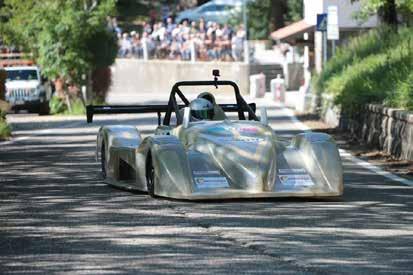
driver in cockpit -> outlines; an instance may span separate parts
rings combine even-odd
[[[216,103],[215,98],[211,93],[207,92],[202,92],[204,93],[199,94],[197,98],[190,103],[191,113],[192,117],[198,120],[202,120],[206,119],[211,120],[224,120],[227,118],[222,108]]]

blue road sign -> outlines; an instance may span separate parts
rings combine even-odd
[[[317,14],[317,25],[316,27],[317,31],[321,31],[323,32],[327,31],[327,13],[323,13],[321,14]]]

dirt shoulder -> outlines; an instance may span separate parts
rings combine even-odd
[[[316,115],[308,114],[296,114],[298,120],[299,120],[306,125],[313,131],[322,132],[332,135],[340,148],[345,150],[354,156],[373,164],[384,170],[408,179],[413,180],[413,161],[398,160],[394,157],[383,152],[369,147],[340,129],[333,128],[321,121]]]

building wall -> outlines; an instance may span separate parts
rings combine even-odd
[[[352,3],[351,0],[304,0],[304,19],[307,23],[312,25],[316,25],[317,19],[317,14],[322,13],[327,13],[328,6],[333,5],[338,6],[338,11],[339,27],[344,29],[365,28],[371,28],[377,26],[378,22],[377,16],[370,17],[367,21],[362,24],[355,19],[354,16],[355,13],[360,10],[361,3],[357,1]]]

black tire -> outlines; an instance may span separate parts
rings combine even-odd
[[[42,103],[41,103],[39,107],[38,114],[41,116],[45,115],[49,115],[50,113],[50,109],[49,102],[47,101]]]
[[[146,162],[146,176],[147,190],[148,194],[152,197],[155,197],[155,174],[155,170],[153,164],[152,158],[150,154],[149,153]]]
[[[106,179],[107,175],[106,168],[106,152],[105,145],[106,144],[102,143],[101,150],[101,158],[100,156],[101,162],[101,172],[103,179]]]

